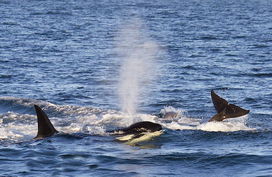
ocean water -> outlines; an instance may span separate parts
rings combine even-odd
[[[256,177],[272,176],[272,26],[272,0],[153,0],[149,1],[139,0],[114,1],[108,0],[97,1],[69,0],[65,1],[41,0],[18,1],[0,0],[0,176],[170,176],[219,177],[223,176]],[[133,146],[118,142],[105,131],[127,126],[142,120],[157,122],[163,126],[164,133],[160,136]],[[211,89],[230,102],[250,110],[249,114],[243,117],[220,122],[206,122],[216,113],[210,98]],[[48,115],[57,130],[64,133],[56,136],[37,141],[33,140],[37,132],[37,122],[33,104],[41,106]],[[175,112],[179,114],[174,120],[165,120],[155,117],[159,112]]]

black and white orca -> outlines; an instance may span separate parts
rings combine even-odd
[[[115,135],[119,135],[120,136],[116,138],[118,141],[125,142],[125,143],[130,145],[134,145],[141,142],[148,141],[154,138],[155,137],[159,136],[163,133],[162,126],[159,124],[147,121],[141,121],[143,122],[138,122],[131,125],[129,127],[113,131],[111,133]]]

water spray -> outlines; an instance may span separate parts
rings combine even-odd
[[[131,122],[133,122],[133,117],[136,115],[141,93],[155,76],[156,72],[156,64],[155,63],[156,55],[159,49],[158,44],[147,36],[145,30],[144,26],[139,19],[134,19],[130,21],[128,25],[124,25],[119,34],[117,38],[118,45],[117,43],[118,54],[121,60],[120,77],[118,89],[118,96],[119,94],[121,108],[123,112],[131,117]]]

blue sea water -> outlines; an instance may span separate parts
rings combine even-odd
[[[0,0],[0,176],[189,176],[200,177],[237,176],[241,177],[272,176],[272,52],[272,0],[266,0],[153,0],[149,1],[139,0],[114,1],[110,0],[95,1],[73,0],[60,1],[46,0],[13,1]],[[164,126],[164,134],[150,141],[134,146],[115,141],[115,137],[107,134],[106,131],[125,126],[141,120],[156,121]],[[210,98],[211,89],[230,102],[250,110],[249,115],[239,118],[217,123],[207,121],[216,113]],[[33,104],[41,106],[48,115],[57,130],[68,134],[60,135],[34,142],[37,131],[36,117]],[[173,111],[178,113],[178,119],[167,121],[159,119],[154,115],[164,111]]]

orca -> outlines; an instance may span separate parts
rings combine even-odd
[[[153,132],[162,130],[162,126],[159,124],[147,121],[141,121],[143,122],[138,122],[134,124],[133,124],[126,128],[120,129],[118,130],[124,132],[124,134],[133,134],[147,132]]]
[[[222,121],[226,119],[232,118],[236,118],[247,114],[251,111],[250,110],[246,110],[240,107],[233,104],[229,104],[228,101],[227,101],[219,96],[213,91],[215,90],[211,90],[211,98],[216,111],[217,111],[217,114],[212,117],[208,122],[215,121]],[[161,114],[163,113],[158,114],[159,119],[160,118],[166,119],[173,119],[177,117],[177,113],[173,112],[168,112]]]
[[[143,122],[138,122],[131,125],[129,127],[117,130],[117,132],[118,132],[124,135],[129,134],[139,134],[147,132],[153,132],[162,130],[162,126],[159,124],[147,121],[141,121]]]
[[[212,90],[211,91],[211,95],[212,101],[216,111],[217,111],[217,114],[212,117],[209,121],[209,122],[214,121],[222,121],[226,119],[232,118],[236,118],[247,114],[251,111],[249,110],[247,110],[233,104],[229,104],[228,101],[227,101],[219,96]]]
[[[141,121],[143,122],[138,122],[133,124],[126,128],[121,129],[111,132],[116,135],[120,135],[122,136],[115,138],[119,141],[124,142],[127,144],[131,145],[135,145],[138,143],[142,142],[147,141],[155,137],[159,136],[163,133],[162,126],[159,124],[147,121]]]
[[[141,121],[143,122],[138,122],[133,124],[126,128],[121,129],[110,132],[111,133],[120,135],[124,135],[131,138],[129,138],[130,141],[135,138],[139,139],[133,142],[140,141],[141,138],[143,139],[141,141],[145,141],[151,137],[158,136],[159,133],[156,133],[157,132],[162,130],[162,126],[159,124],[147,121]],[[37,136],[33,139],[40,140],[38,139],[43,139],[47,137],[50,137],[58,133],[59,133],[54,127],[47,115],[39,106],[35,105],[34,106],[37,115],[38,127],[38,131]],[[124,141],[124,139],[128,139],[124,137],[123,136],[123,140],[122,137],[117,140]],[[144,136],[150,133],[154,133],[150,136]]]

